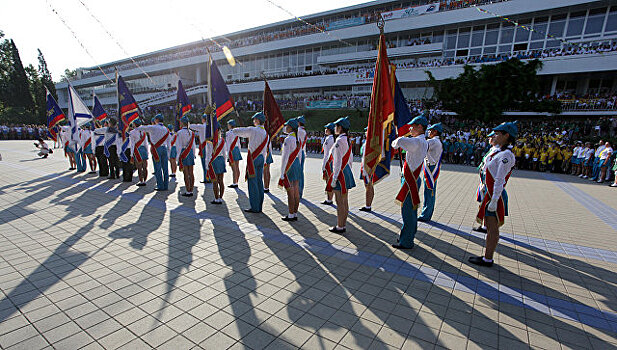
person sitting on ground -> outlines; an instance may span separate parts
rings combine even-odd
[[[42,138],[38,138],[38,143],[34,143],[35,147],[39,148],[39,151],[37,155],[42,158],[47,158],[50,153],[54,153],[53,152],[44,141]]]

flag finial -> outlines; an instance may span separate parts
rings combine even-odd
[[[384,34],[385,21],[382,15],[381,14],[377,15],[379,16],[377,21],[377,25],[380,31],[380,34]]]

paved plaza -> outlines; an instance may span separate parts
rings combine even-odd
[[[275,156],[271,194],[266,194],[263,215],[242,212],[248,205],[246,182],[225,192],[223,205],[212,205],[212,187],[198,184],[196,198],[180,197],[183,182],[181,172],[167,192],[155,192],[153,177],[145,188],[71,171],[60,149],[47,160],[37,159],[32,142],[6,141],[0,143],[0,302],[0,349],[150,349],[295,349],[468,349],[520,349],[529,347],[540,349],[617,349],[617,190],[569,176],[515,171],[508,184],[509,210],[493,269],[467,264],[468,256],[481,254],[485,236],[472,231],[477,207],[474,196],[479,179],[474,167],[444,165],[439,179],[436,212],[431,223],[420,225],[414,249],[400,252],[392,249],[401,225],[400,207],[393,201],[399,187],[400,169],[376,186],[375,213],[362,213],[357,210],[365,201],[361,185],[350,191],[350,216],[345,236],[328,232],[336,222],[336,208],[319,204],[324,198],[320,158],[307,158],[305,197],[301,202],[298,221],[290,224],[279,219],[288,212],[285,192],[275,186],[279,173],[279,156]],[[353,168],[357,178],[360,163],[357,158]],[[196,166],[196,180],[202,179],[201,168]]]

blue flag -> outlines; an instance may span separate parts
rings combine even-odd
[[[123,139],[127,136],[129,125],[134,121],[139,118],[139,109],[137,104],[135,100],[127,86],[121,76],[118,76],[117,81],[118,107],[119,113],[118,112],[119,119],[118,121],[120,132],[121,130]]]
[[[219,120],[234,110],[234,102],[232,97],[223,78],[214,61],[212,61],[210,68],[210,75],[212,91],[212,100],[216,108],[216,112],[217,120]]]
[[[59,106],[57,102],[48,90],[46,93],[46,110],[48,131],[53,140],[56,141],[57,139],[58,128],[57,125],[62,121],[66,119],[66,117],[62,110]]]

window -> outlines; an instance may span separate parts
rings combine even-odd
[[[466,49],[462,50],[457,50],[456,52],[456,56],[458,57],[463,56],[467,56],[468,54],[468,50]]]
[[[600,33],[602,30],[605,14],[599,14],[595,15],[590,15],[587,20],[587,22],[585,28],[585,34],[589,34]]]
[[[514,28],[510,27],[508,28],[502,28],[501,33],[500,40],[500,44],[509,43],[511,43],[513,40],[514,32]]]
[[[540,42],[534,42],[530,43],[529,48],[533,50],[536,49],[542,49],[544,45],[544,42],[542,41],[538,41]]]
[[[476,29],[472,34],[471,41],[471,45],[472,47],[477,46],[482,46],[484,37],[484,31],[483,29],[478,31]]]
[[[456,35],[448,35],[446,38],[445,48],[448,49],[454,49],[456,46]]]
[[[570,37],[573,36],[580,36],[582,32],[586,13],[584,12],[578,12],[572,14],[568,22],[568,27],[567,31],[566,36]]]
[[[444,53],[444,57],[449,58],[455,57],[454,56],[454,51],[445,51]]]
[[[561,44],[561,41],[557,40],[548,40],[546,44],[546,48],[559,48]]]
[[[494,30],[488,31],[487,29],[484,45],[493,45],[497,43],[498,33],[498,31]]]
[[[507,53],[511,51],[511,45],[503,45],[499,46],[499,53]]]
[[[617,7],[613,7],[610,13],[609,13],[606,25],[606,29],[605,30],[606,32],[617,31]]]
[[[563,33],[565,28],[565,21],[557,21],[555,22],[551,22],[549,28],[549,32],[547,33],[552,36],[560,38],[563,37]]]
[[[527,43],[523,43],[521,44],[515,44],[514,47],[513,51],[526,51],[527,49]]]
[[[485,47],[484,50],[484,54],[495,54],[496,50],[496,47],[494,46],[490,47]]]
[[[465,48],[469,47],[470,34],[468,32],[466,33],[460,33],[458,37],[457,48]]]
[[[546,23],[543,23],[539,24],[534,24],[534,30],[531,35],[531,40],[544,40],[546,31],[547,29],[547,25]]]
[[[480,56],[482,53],[482,48],[475,48],[470,50],[470,56]]]
[[[526,42],[529,40],[530,32],[528,29],[520,28],[522,27],[518,27],[516,28],[515,37],[515,42]],[[529,27],[531,23],[520,23],[528,27]]]

